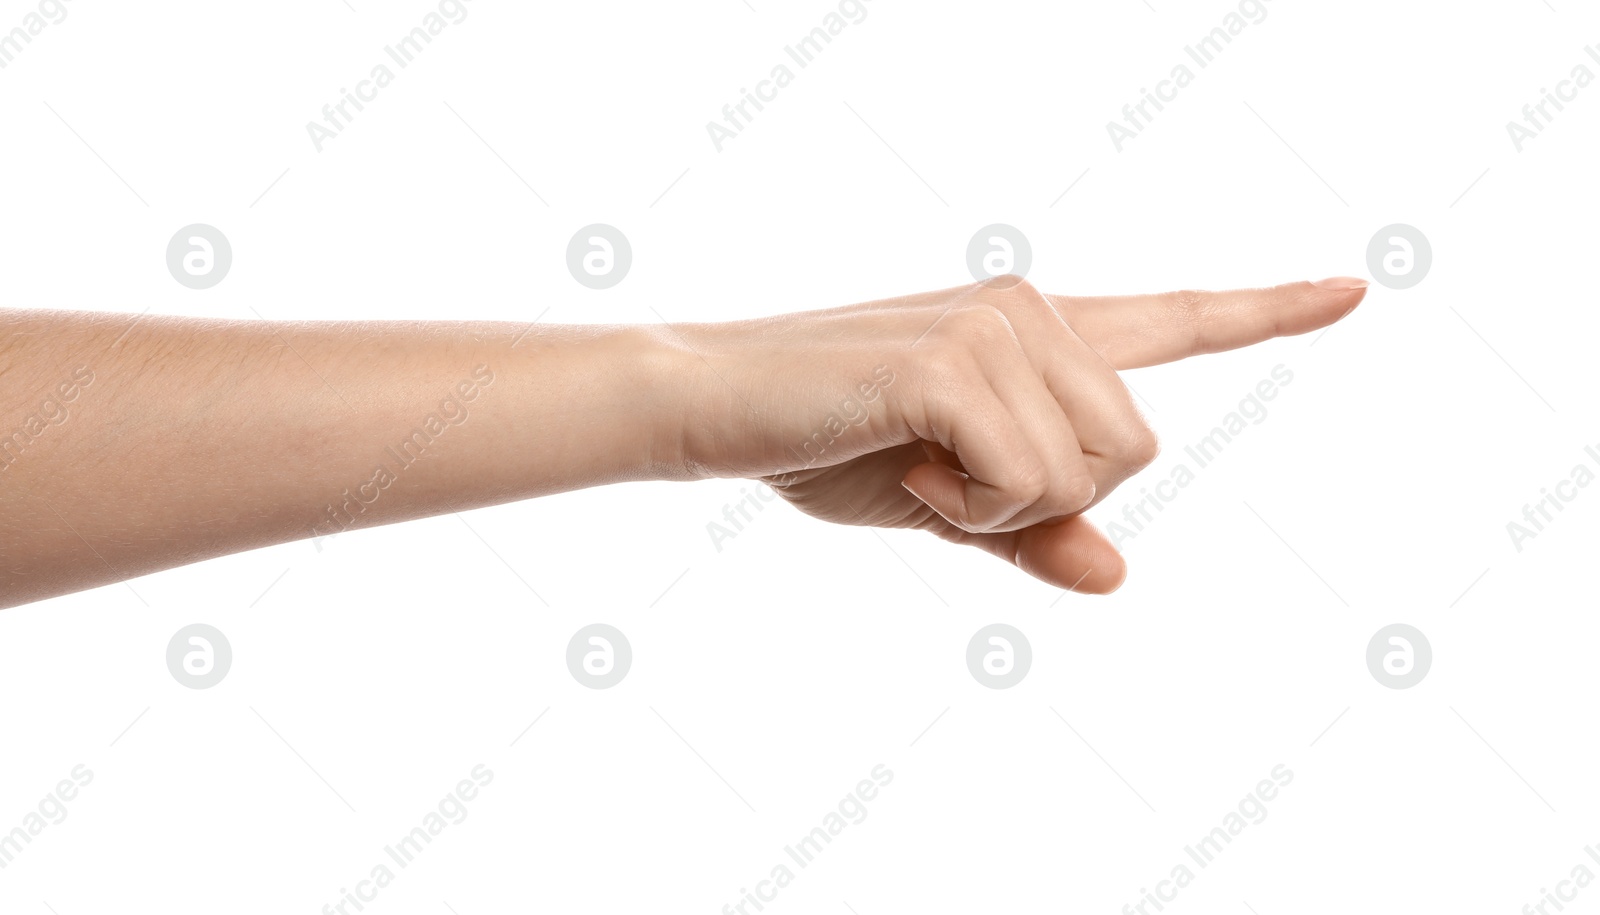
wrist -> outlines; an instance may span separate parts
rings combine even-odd
[[[716,477],[692,445],[713,410],[703,380],[709,366],[670,326],[631,325],[610,330],[612,351],[607,356],[609,364],[615,365],[632,407],[627,413],[637,435],[624,437],[634,442],[635,452],[631,462],[639,480],[688,481]]]

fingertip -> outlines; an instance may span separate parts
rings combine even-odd
[[[927,462],[913,466],[907,470],[902,480],[902,486],[913,495],[944,515],[944,509],[952,496],[959,495],[959,481],[952,479],[952,472],[950,468],[934,462]]]
[[[1103,595],[1112,593],[1122,586],[1127,576],[1127,566],[1122,556],[1097,528],[1081,515],[1072,517],[1058,524],[1042,524],[1023,530],[1015,562],[1025,571],[1054,586],[1078,593]]]
[[[969,511],[965,488],[968,479],[966,475],[942,463],[932,461],[909,468],[902,480],[902,486],[915,497],[931,508],[949,523],[967,531],[976,532],[969,515]]]
[[[1352,290],[1348,294],[1349,308],[1344,312],[1347,314],[1363,301],[1368,291],[1369,287],[1365,285]]]
[[[1356,277],[1335,277],[1327,279],[1309,282],[1308,285],[1317,290],[1319,297],[1331,312],[1336,305],[1338,313],[1331,319],[1336,322],[1351,313],[1363,300],[1369,288],[1368,280]]]
[[[1113,560],[1107,561],[1103,559],[1097,567],[1076,587],[1067,589],[1080,593],[1098,596],[1108,596],[1120,590],[1128,579],[1128,569],[1126,563],[1119,555]]]
[[[1128,578],[1128,568],[1125,560],[1123,560],[1120,567],[1120,571],[1115,580],[1108,590],[1102,593],[1108,595],[1119,591],[1126,582]]]
[[[1125,561],[1118,556],[1113,560],[1103,561],[1098,565],[1087,570],[1077,585],[1066,589],[1079,593],[1101,596],[1107,596],[1119,590],[1127,580],[1128,572]]]
[[[902,486],[935,511],[949,523],[971,533],[990,532],[1014,518],[1026,505],[1000,488],[982,482],[969,475],[937,461],[931,461],[909,468],[902,480]]]

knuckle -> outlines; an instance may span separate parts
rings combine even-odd
[[[1030,505],[1043,499],[1050,490],[1050,480],[1047,471],[1035,461],[1019,470],[1004,488],[1012,495],[1024,504]]]
[[[1036,307],[1043,299],[1042,293],[1021,275],[1007,274],[991,278],[979,284],[981,298],[1002,310]]]
[[[1086,466],[1069,473],[1059,484],[1057,497],[1062,511],[1066,513],[1078,512],[1090,505],[1094,500],[1097,493],[1097,486]]]
[[[1127,464],[1135,470],[1140,470],[1151,465],[1160,454],[1160,442],[1153,430],[1141,423],[1133,428],[1129,433],[1125,451]]]
[[[1205,350],[1207,320],[1215,310],[1214,298],[1208,293],[1200,290],[1187,289],[1167,293],[1164,303],[1171,317],[1170,324],[1185,335],[1190,349],[1197,353]]]
[[[1205,291],[1193,289],[1186,289],[1169,292],[1165,294],[1165,303],[1170,310],[1181,315],[1190,316],[1197,316],[1203,313],[1208,305],[1210,298]]]
[[[935,392],[952,390],[956,385],[963,374],[959,361],[951,356],[947,350],[930,348],[918,364],[919,387]]]
[[[986,303],[963,306],[953,310],[946,319],[949,326],[949,333],[963,340],[980,344],[991,344],[1007,339],[1014,339],[1011,323],[999,308]]]
[[[1215,310],[1215,298],[1209,293],[1203,290],[1186,289],[1166,293],[1164,303],[1175,324],[1195,328],[1201,327],[1206,319]]]
[[[961,391],[971,384],[976,374],[976,363],[965,342],[953,335],[949,337],[942,337],[929,346],[922,348],[918,364],[918,373],[924,385],[943,391]]]

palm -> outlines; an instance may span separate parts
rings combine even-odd
[[[941,460],[960,470],[955,457],[941,447],[920,440],[873,452],[832,466],[763,477],[785,500],[812,517],[839,524],[892,528],[913,528],[942,533],[951,526],[927,505],[904,488],[901,483],[909,469],[932,460]]]

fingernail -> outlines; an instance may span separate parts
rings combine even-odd
[[[1337,291],[1343,291],[1366,288],[1369,284],[1367,280],[1356,277],[1334,277],[1313,282],[1310,284],[1322,289]]]

